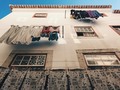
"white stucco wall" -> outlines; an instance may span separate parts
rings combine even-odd
[[[120,36],[109,27],[109,25],[120,25],[120,14],[116,14],[112,13],[111,9],[98,9],[98,11],[106,14],[108,16],[106,17],[101,17],[96,20],[94,18],[92,22],[87,22],[79,21],[72,19],[70,19],[70,9],[67,9],[66,12],[66,19],[65,16],[65,10],[63,9],[13,9],[11,13],[2,19],[0,21],[0,38],[10,27],[10,25],[17,25],[21,26],[26,25],[57,25],[64,26],[65,38],[60,37],[58,41],[49,41],[46,39],[41,39],[41,41],[37,43],[34,43],[28,46],[24,45],[8,45],[4,43],[0,43],[0,65],[2,65],[12,50],[53,50],[53,58],[52,67],[55,68],[62,68],[67,67],[71,68],[75,67],[79,67],[77,56],[75,50],[78,49],[97,49],[116,48],[120,49]],[[95,31],[98,35],[100,37],[88,38],[77,38],[75,31],[73,28],[75,26],[92,26]],[[48,13],[48,14],[47,18],[33,18],[33,16],[35,13],[39,13],[40,12]]]

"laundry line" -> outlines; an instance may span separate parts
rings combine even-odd
[[[34,41],[39,41],[41,37],[47,37],[49,41],[50,40],[57,40],[58,38],[59,28],[60,30],[59,26],[24,26],[20,27],[19,25],[11,25],[10,29],[0,38],[0,42],[4,42],[8,44],[24,44],[28,45]],[[55,36],[54,34],[55,32]]]
[[[88,11],[82,10],[73,10],[72,8],[71,13],[72,17],[75,19],[79,19],[92,18],[98,19],[99,17],[103,17],[103,14],[98,12],[97,10],[86,10]]]

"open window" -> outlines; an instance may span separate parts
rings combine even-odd
[[[78,37],[97,37],[97,35],[91,26],[75,26],[74,28]]]

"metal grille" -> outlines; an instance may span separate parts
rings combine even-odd
[[[45,64],[46,59],[47,55],[48,54],[43,54],[39,55],[16,55],[11,66],[44,66]]]

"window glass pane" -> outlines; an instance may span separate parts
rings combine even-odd
[[[96,63],[96,62],[92,60],[88,60],[88,64],[90,64],[95,65]]]
[[[87,60],[93,60],[93,59],[92,55],[84,55]]]
[[[97,65],[104,65],[103,62],[104,61],[99,60],[101,61],[96,61]]]
[[[101,54],[88,54],[84,55],[86,60],[88,63],[88,65],[120,65],[119,60],[116,56],[117,55],[112,54],[114,55],[106,53],[105,53]]]
[[[20,63],[20,61],[14,61],[13,65],[19,65]]]
[[[24,56],[23,61],[22,59],[21,65],[27,65],[30,58],[30,56]]]
[[[20,66],[28,66],[26,65],[31,66],[37,66],[35,65],[40,66],[44,66],[45,64],[46,59],[47,55],[48,54],[43,54],[39,55],[17,55],[14,60],[11,66],[14,65],[12,66],[17,66],[15,65]]]
[[[106,55],[100,55],[101,60],[108,60],[109,58],[108,57],[110,56]]]
[[[83,36],[83,33],[81,32],[77,32],[78,37],[79,36]]]
[[[15,61],[14,59],[13,65],[19,65],[23,57],[24,56],[16,56]]]
[[[37,65],[43,65],[45,62],[46,56],[44,55],[40,56],[39,56],[37,61]]]
[[[111,60],[107,60],[105,61],[104,59],[103,63],[106,65],[113,65],[111,63],[113,62]]]
[[[100,60],[101,59],[100,55],[93,55],[94,60]]]
[[[37,56],[31,56],[31,59],[29,63],[31,65],[35,65],[37,58]]]
[[[120,64],[118,60],[115,60],[114,62],[113,60],[111,64],[114,65],[119,65]]]

